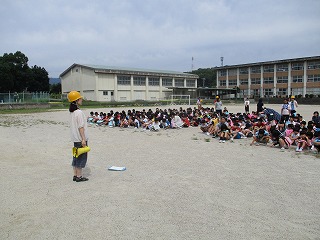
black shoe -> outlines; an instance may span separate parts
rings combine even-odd
[[[78,177],[74,176],[73,177],[73,181],[76,181],[76,178]]]
[[[82,177],[76,177],[75,180],[77,182],[87,181],[90,179],[80,176]]]

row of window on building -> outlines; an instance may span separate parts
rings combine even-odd
[[[160,79],[162,82],[162,86],[169,87],[173,87],[173,82],[175,87],[196,87],[196,80],[194,79],[186,79],[186,86],[185,83],[185,79],[177,78],[174,79],[174,82],[172,78],[168,78],[152,77],[148,77],[148,85],[151,86],[160,86]],[[131,76],[123,75],[118,75],[117,78],[117,84],[120,85],[131,85]],[[136,86],[146,86],[147,77],[143,76],[133,76],[133,85]]]
[[[307,80],[307,82],[320,82],[320,74],[316,74],[318,75],[308,75]],[[276,78],[276,83],[288,83],[288,76],[280,76]],[[296,76],[292,76],[292,83],[296,83],[303,82],[303,77],[302,75],[298,75]],[[262,79],[263,84],[274,84],[274,77],[266,77]],[[248,78],[243,78],[239,80],[240,85],[247,85],[250,83],[249,82]],[[259,78],[251,78],[251,84],[261,84],[261,79]],[[231,80],[228,80],[228,86],[237,86],[237,80],[235,79]],[[227,80],[220,80],[219,82],[219,86],[227,86]]]
[[[260,89],[242,90],[241,89],[240,96],[261,96],[260,93],[261,90],[262,92],[262,96],[270,97],[277,96],[287,96],[288,94],[288,89],[286,88],[268,88],[264,89]],[[320,88],[307,88],[306,94],[320,95]],[[292,88],[290,94],[298,96],[299,94],[303,95],[303,88]]]
[[[266,65],[261,68],[261,66],[255,66],[251,67],[251,73],[261,73],[261,69],[266,73],[274,72],[275,68],[274,70],[275,65],[271,65]],[[276,71],[279,72],[288,72],[289,70],[289,65],[287,64],[277,64],[276,67]],[[307,69],[320,69],[320,61],[316,61],[318,62],[308,62],[307,65]],[[292,63],[291,66],[291,70],[295,71],[304,69],[304,63]],[[241,67],[243,68],[239,68],[239,73],[240,75],[249,74],[249,68],[247,67]],[[237,69],[229,69],[228,72],[228,76],[236,76],[237,74]],[[219,76],[227,76],[227,70],[225,69],[219,71]]]

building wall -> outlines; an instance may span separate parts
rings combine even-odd
[[[97,83],[96,101],[100,101],[104,102],[113,101],[115,100],[115,84],[116,86],[115,79],[116,75],[114,74],[108,74],[96,73]]]
[[[240,94],[244,97],[248,95],[253,95],[262,97],[265,96],[284,96],[293,95],[320,94],[320,57],[310,57],[303,60],[295,59],[270,62],[265,62],[259,65],[258,63],[240,65],[223,67],[217,68],[217,88],[233,88],[237,86],[240,88]]]
[[[67,93],[73,90],[79,91],[83,95],[86,100],[99,101],[124,101],[147,100],[158,101],[156,100],[168,98],[173,94],[172,87],[179,84],[179,87],[185,88],[174,94],[190,94],[188,90],[191,87],[187,87],[187,80],[194,80],[194,85],[191,89],[196,89],[197,85],[196,79],[179,77],[175,78],[173,76],[163,77],[172,79],[172,86],[162,86],[162,77],[155,74],[151,74],[150,78],[158,78],[159,80],[156,84],[154,79],[150,79],[150,85],[148,74],[144,74],[140,72],[137,75],[125,73],[112,73],[112,71],[95,71],[95,69],[85,67],[75,64],[67,70],[61,75],[62,92]],[[145,80],[140,82],[135,78],[140,77]],[[126,79],[117,79],[122,76]]]
[[[67,93],[73,90],[79,91],[83,96],[84,94],[85,99],[95,101],[96,99],[95,93],[96,91],[96,86],[95,75],[93,71],[88,70],[88,69],[77,66],[73,68],[61,78],[62,92],[63,93]]]

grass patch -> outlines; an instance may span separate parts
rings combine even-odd
[[[25,127],[37,125],[41,124],[58,125],[67,125],[67,124],[63,122],[59,122],[50,120],[34,119],[27,119],[23,121],[19,119],[13,118],[10,116],[1,116],[0,119],[0,126],[3,127]]]
[[[31,108],[29,109],[4,109],[0,110],[0,114],[28,114],[35,113],[48,112],[53,110],[50,108]]]

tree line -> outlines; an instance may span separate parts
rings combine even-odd
[[[28,57],[20,51],[15,52],[17,53],[4,53],[3,56],[0,56],[0,92],[9,92],[7,91],[15,92],[30,91],[28,92],[45,91],[49,91],[50,87],[48,73],[45,68],[36,65],[29,67],[28,62]]]
[[[200,87],[210,87],[208,88],[216,87],[216,70],[215,70],[212,68],[199,68],[198,70],[194,70],[190,73],[195,74],[196,74],[200,77],[199,78],[197,81],[197,86]]]

